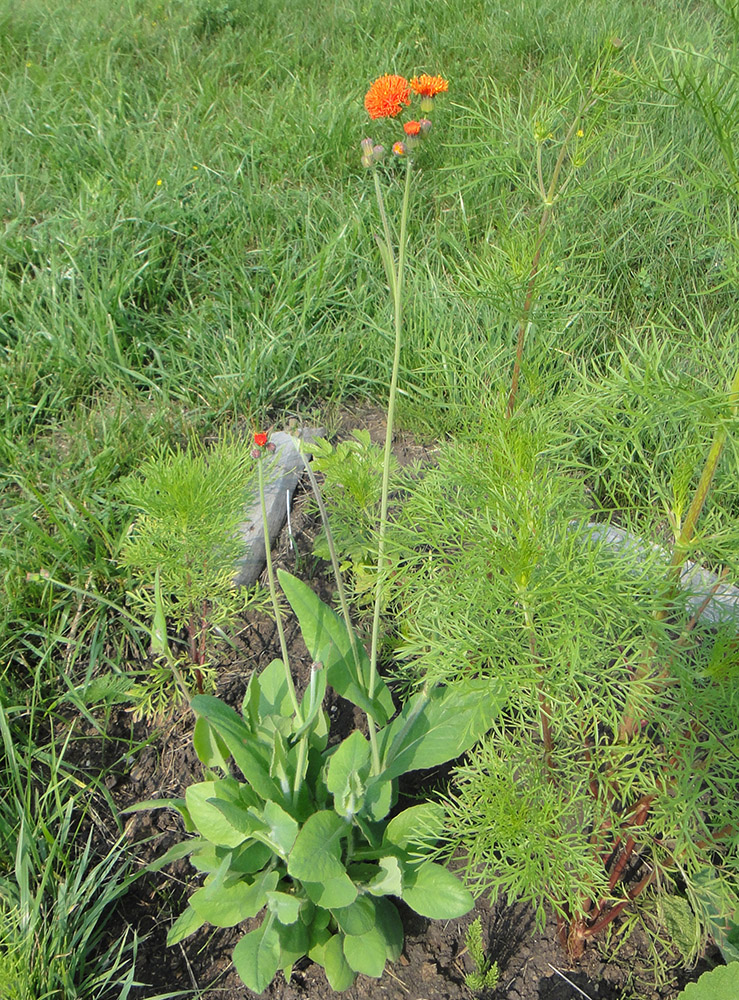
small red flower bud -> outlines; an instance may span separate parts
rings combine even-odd
[[[266,446],[266,450],[270,453],[274,453],[276,449],[276,445],[272,442],[269,442]]]
[[[400,141],[398,141],[393,144],[392,151],[397,156],[402,156],[406,154],[406,147],[404,143]]]
[[[427,118],[423,118],[419,120],[420,132],[421,135],[427,135],[430,130],[431,130],[432,124],[431,120]]]
[[[262,453],[260,448],[253,448],[251,452],[251,457],[254,459],[258,459],[260,458]]]
[[[254,441],[256,445],[260,447],[264,447],[267,443],[268,437],[267,433],[263,432],[254,433]]]

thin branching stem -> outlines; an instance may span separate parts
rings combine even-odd
[[[312,469],[304,454],[300,452],[319,510],[322,523],[325,533],[344,622],[349,636],[357,677],[361,681],[364,677],[359,654],[358,641],[351,620],[348,601],[329,518],[318,482]],[[380,763],[375,721],[371,713],[367,714],[373,766],[374,771],[379,773]]]

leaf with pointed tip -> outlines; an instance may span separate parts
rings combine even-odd
[[[189,904],[202,919],[218,927],[230,927],[254,916],[267,904],[267,892],[274,890],[279,879],[278,873],[274,871],[261,873],[251,885],[248,881],[228,879],[230,857],[226,857],[221,865],[206,884],[195,892],[189,899]]]
[[[233,963],[239,976],[247,987],[257,993],[262,993],[272,981],[280,966],[281,949],[279,935],[273,924],[273,917],[270,915],[259,928],[243,936],[234,949],[232,956]]]
[[[194,909],[188,905],[186,909],[180,915],[169,930],[166,941],[167,945],[171,946],[180,942],[198,930],[206,921],[198,915]]]
[[[267,905],[270,911],[275,914],[276,919],[282,924],[288,925],[293,923],[298,920],[301,902],[300,899],[287,893],[276,891],[271,891],[267,893]]]
[[[192,700],[191,706],[196,715],[205,717],[225,743],[236,764],[253,790],[264,800],[280,800],[280,791],[270,777],[267,765],[255,746],[254,737],[241,716],[232,708],[213,696],[197,695]]]
[[[319,811],[310,816],[298,834],[288,859],[288,872],[292,877],[313,882],[321,882],[346,875],[344,866],[341,861],[341,840],[348,835],[350,826],[333,811]]]
[[[303,638],[313,659],[323,664],[328,682],[337,693],[370,714],[382,726],[395,710],[390,693],[382,678],[377,678],[375,693],[371,701],[367,694],[370,672],[370,664],[366,651],[355,637],[354,646],[344,623],[307,585],[283,570],[278,570],[278,576],[283,590],[299,621]],[[359,665],[358,671],[355,654]]]
[[[345,872],[342,876],[317,883],[301,880],[301,884],[310,900],[318,906],[327,909],[348,906],[357,898],[358,891],[356,886]]]
[[[437,686],[428,693],[422,692],[410,699],[393,722],[378,733],[378,740],[383,767],[382,776],[392,779],[415,769],[433,767],[459,756],[471,747],[489,728],[507,700],[502,688],[489,679],[469,679],[447,688]]]

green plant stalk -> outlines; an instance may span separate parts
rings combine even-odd
[[[301,455],[318,507],[325,533],[345,626],[349,635],[355,666],[358,678],[363,678],[357,646],[357,638],[351,622],[349,607],[333,536],[330,526],[330,520],[314,473],[309,463],[301,451]],[[373,772],[378,773],[380,769],[379,747],[377,740],[375,719],[367,712],[368,726],[371,748]]]
[[[668,569],[668,580],[672,587],[676,587],[685,558],[686,550],[694,535],[698,519],[705,505],[728,435],[726,426],[722,423],[714,432],[713,440],[698,483],[676,541]],[[619,738],[626,741],[634,735],[635,725],[633,699],[629,696],[619,728]],[[629,685],[644,682],[649,675],[654,654],[654,642],[638,667]],[[732,414],[736,416],[739,406],[739,368],[738,366],[729,388],[728,399]],[[667,608],[662,608],[654,615],[658,621],[664,620],[668,613]],[[667,676],[668,667],[664,667],[659,676],[664,680]]]
[[[725,425],[721,424],[715,431],[712,443],[697,486],[674,547],[670,565],[671,570],[676,580],[685,555],[685,550],[693,538],[697,522],[707,499],[728,435]],[[737,367],[728,394],[732,415],[736,416],[739,406],[739,367]]]
[[[276,621],[286,680],[290,697],[296,717],[302,721],[299,705],[292,676],[290,670],[287,646],[278,601],[271,554],[264,486],[263,457],[261,453],[257,460],[259,493],[265,542],[265,552],[270,594]]]
[[[514,412],[518,390],[526,333],[536,285],[539,274],[539,262],[544,239],[553,214],[553,209],[560,177],[569,144],[576,131],[581,119],[597,100],[594,90],[603,70],[601,70],[581,102],[565,137],[556,162],[548,189],[545,188],[541,161],[542,143],[539,142],[537,150],[537,171],[539,187],[544,205],[544,211],[541,218],[529,274],[527,289],[518,325],[516,353],[511,381],[511,386],[506,408],[506,417],[511,418]]]
[[[386,573],[385,560],[389,484],[394,418],[400,358],[402,327],[402,294],[412,162],[410,156],[407,161],[405,183],[402,206],[397,265],[395,267],[395,280],[391,284],[394,312],[394,326],[395,338],[392,373],[389,393],[381,495],[380,519],[378,537],[378,557],[371,639],[369,697],[373,697],[376,683],[380,617],[383,588]],[[387,234],[389,230],[386,223],[384,203],[379,183],[376,179],[376,188],[379,209]],[[392,261],[392,251],[388,244],[388,253]]]

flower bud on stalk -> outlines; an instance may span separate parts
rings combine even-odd
[[[418,143],[421,132],[421,127],[418,121],[413,120],[405,123],[403,127],[406,135],[405,144],[406,151],[410,153]]]
[[[360,142],[362,152],[361,161],[363,167],[368,168],[372,166],[374,161],[373,156],[373,141],[371,138],[367,137]]]

